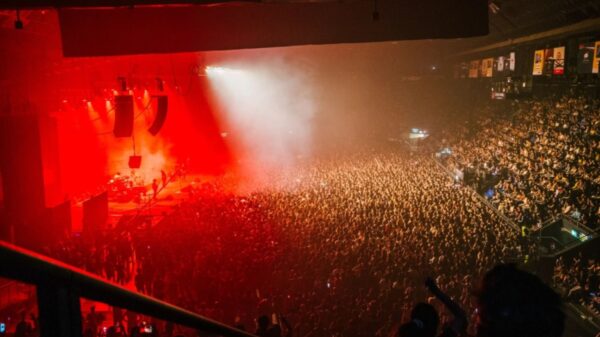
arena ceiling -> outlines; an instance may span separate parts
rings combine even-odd
[[[592,0],[488,0],[490,24],[490,38],[508,38],[520,35],[567,25],[586,19],[600,16],[600,2]],[[141,0],[135,1],[127,0],[6,0],[0,3],[0,18],[8,18],[15,8],[28,9],[83,7],[100,7],[104,6],[115,7],[137,5],[166,4],[211,4],[233,2],[232,0]],[[337,2],[353,2],[351,1],[327,0],[248,0],[243,2],[264,3],[314,3]],[[376,0],[366,0],[374,2]]]
[[[194,0],[34,0],[4,0],[0,4],[0,29],[14,29],[15,9],[21,8],[20,18],[31,33],[44,34],[48,29],[48,24],[55,24],[41,9],[62,9],[66,11],[91,7],[111,7],[118,11],[135,6],[158,8],[176,12],[181,5],[198,5],[191,8],[211,8],[215,7],[234,8],[229,12],[223,12],[217,16],[211,14],[211,26],[200,24],[195,36],[214,27],[221,27],[218,37],[205,44],[196,40],[192,45],[181,44],[174,47],[171,40],[167,45],[156,44],[157,31],[153,32],[151,49],[144,46],[138,49],[124,50],[126,54],[146,52],[194,51],[347,42],[365,42],[422,39],[452,39],[449,44],[442,44],[455,51],[535,33],[579,22],[587,19],[600,17],[600,2],[593,0],[480,0],[445,1],[425,0],[412,3],[394,0],[269,0],[264,1]],[[298,29],[292,29],[293,25],[279,26],[271,30],[278,33],[265,40],[270,25],[261,30],[260,22],[248,20],[238,11],[239,7],[251,10],[278,7],[272,14],[282,25],[293,21]],[[84,40],[102,42],[102,36],[111,32],[101,32],[100,36],[90,35],[84,37],[84,24],[90,17],[79,20],[70,20],[71,29],[62,29],[63,34],[71,31],[82,37],[72,40],[79,45]],[[117,48],[132,46],[128,41],[111,40],[109,45],[116,46],[111,50],[71,50],[73,55],[106,55],[115,54]],[[181,17],[177,16],[174,21],[164,21],[169,35],[178,36],[190,29],[178,27]],[[319,18],[313,15],[311,19],[294,17],[303,10],[320,6],[317,12],[328,13]],[[258,31],[255,36],[247,40],[229,37],[254,30]],[[350,16],[359,14],[361,20],[348,20],[334,15],[345,10]],[[483,9],[464,11],[467,3],[479,3]],[[445,13],[446,15],[431,15],[423,21],[418,13]],[[399,15],[387,15],[386,8],[392,8],[392,12],[403,12]],[[403,3],[400,7],[385,7],[391,3]],[[450,16],[455,19],[444,22],[440,17]],[[228,20],[234,16],[234,23],[242,21],[237,27]],[[372,29],[376,20],[382,29]],[[136,40],[147,41],[143,36],[135,36]],[[227,44],[215,43],[223,40],[224,35]],[[485,21],[485,10],[488,14],[489,22]],[[395,23],[399,21],[403,23],[400,29]],[[63,41],[69,41],[68,36],[63,35]],[[102,44],[96,42],[94,49]]]
[[[572,24],[591,18],[596,18],[600,16],[600,2],[593,0],[489,0],[488,5],[490,34],[486,37],[477,40],[484,41],[494,41],[508,39],[539,32]]]

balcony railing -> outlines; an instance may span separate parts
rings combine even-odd
[[[190,328],[212,335],[228,337],[255,337],[253,335],[170,304],[148,296],[140,294],[104,280],[92,274],[49,258],[4,242],[0,241],[0,277],[31,284],[36,287],[38,305],[40,332],[42,337],[58,336],[65,337],[81,337],[83,333],[81,309],[81,298],[97,301]]]

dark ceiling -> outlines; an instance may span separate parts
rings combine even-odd
[[[457,50],[474,47],[527,35],[576,23],[588,19],[600,17],[600,0],[488,0],[489,26],[490,34],[486,36],[462,39],[458,41],[452,41],[447,47]],[[28,10],[21,11],[21,17],[30,33],[44,34],[47,30],[49,22],[43,12],[38,9],[49,8],[60,8],[85,4],[85,6],[95,5],[119,5],[135,3],[137,5],[163,3],[194,3],[198,4],[228,2],[227,0],[55,0],[5,0],[0,2],[0,29],[14,29],[15,11],[16,5],[23,9],[37,9],[32,11]],[[368,2],[374,4],[377,0],[251,0],[242,2],[259,3],[319,3],[323,2],[336,3]]]
[[[380,0],[143,0],[2,0],[0,7],[0,27],[9,31],[19,27],[28,32],[42,35],[52,31],[46,24],[56,22],[52,19],[58,14],[64,56],[96,56],[225,50],[306,45],[463,38],[486,35],[488,31],[487,0],[455,0],[451,1],[425,0],[416,1]],[[44,11],[52,13],[45,16]]]
[[[489,12],[490,36],[478,39],[482,41],[491,41],[503,40],[543,31],[579,22],[586,19],[595,18],[600,16],[600,1],[596,0],[489,0]]]

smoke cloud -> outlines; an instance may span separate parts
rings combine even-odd
[[[293,166],[299,158],[310,156],[312,149],[312,122],[317,108],[315,102],[311,74],[281,58],[269,58],[258,61],[226,63],[207,67],[206,72],[217,101],[222,119],[223,137],[236,145],[238,163],[241,169],[250,174],[272,169]]]

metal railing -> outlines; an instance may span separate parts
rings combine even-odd
[[[540,255],[555,258],[569,251],[570,250],[597,238],[599,233],[579,223],[572,221],[570,217],[562,214],[546,220],[539,228],[532,230],[531,236],[536,238],[540,251]],[[553,234],[544,234],[549,229],[551,230],[553,226],[556,226],[559,221],[558,229],[562,231],[569,230],[569,226],[584,236],[574,236],[572,235],[567,238],[570,240],[564,240],[559,241],[556,237],[550,236]],[[551,241],[555,242],[555,250],[547,250],[548,247],[543,244],[543,240],[547,242]],[[542,253],[541,249],[546,248],[547,251]]]
[[[80,298],[84,298],[104,303],[198,330],[212,335],[230,337],[256,337],[251,334],[226,325],[154,298],[131,291],[121,286],[109,282],[89,273],[41,255],[4,242],[0,240],[0,277],[6,278],[35,285],[37,290],[40,329],[42,337],[58,336],[65,337],[81,337],[83,333]]]

